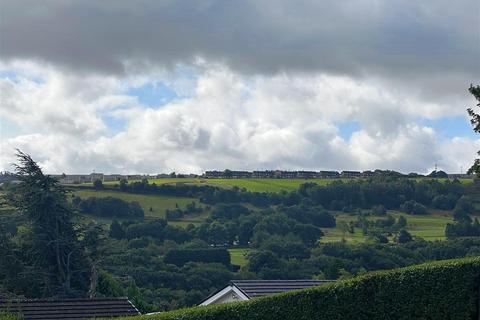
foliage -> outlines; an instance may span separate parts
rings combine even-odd
[[[473,128],[475,132],[480,133],[480,114],[476,113],[473,108],[468,108],[467,111],[470,117],[471,117],[471,121]],[[480,107],[480,86],[475,86],[471,85],[469,89],[469,91],[474,97],[477,101],[477,107]],[[469,174],[477,174],[477,176],[480,176],[480,159],[476,159],[473,165],[468,171]],[[480,156],[480,151],[478,153]]]
[[[35,275],[40,277],[32,283],[39,283],[39,292],[26,287],[24,294],[30,296],[45,296],[54,295],[73,296],[81,294],[87,290],[88,282],[88,268],[79,239],[79,234],[73,222],[74,215],[73,210],[67,200],[65,188],[55,179],[42,173],[41,169],[30,156],[18,151],[17,155],[19,164],[15,165],[17,175],[20,182],[8,192],[6,198],[8,203],[24,215],[29,222],[29,229],[28,240],[24,243],[25,247],[22,251],[25,255],[18,255],[16,259],[21,260],[26,269],[31,269]]]
[[[185,209],[184,210],[180,209],[177,204],[176,209],[167,209],[165,212],[165,216],[167,220],[175,220],[183,218],[185,215],[190,214],[198,214],[203,212],[204,208],[196,205],[196,202],[192,201],[192,202],[187,204]]]
[[[227,249],[223,248],[210,248],[208,249],[175,249],[168,251],[164,257],[165,264],[166,263],[174,264],[178,266],[182,266],[191,261],[195,262],[214,263],[220,263],[228,267],[229,267],[231,263],[230,259],[230,255]]]
[[[404,229],[400,230],[400,231],[397,239],[398,243],[406,243],[412,241],[413,239],[409,232]]]
[[[480,222],[476,217],[473,222],[471,221],[462,221],[455,223],[451,224],[447,224],[445,231],[445,234],[447,238],[465,237],[480,236]]]
[[[421,204],[420,204],[413,200],[410,200],[403,203],[400,208],[403,211],[409,214],[420,215],[427,214],[427,212],[426,207]]]
[[[77,197],[73,200],[73,203],[82,213],[95,215],[101,217],[130,218],[144,218],[144,212],[139,203],[135,201],[129,202],[123,200],[119,198],[111,197],[97,198],[99,197],[91,197],[84,199]]]
[[[360,319],[378,320],[389,319],[405,319],[460,320],[476,318],[480,271],[480,262],[479,258],[430,263],[401,269],[368,274],[356,278],[314,288],[238,303],[234,303],[180,310],[161,314],[130,318],[134,319],[144,319],[175,320],[186,319],[195,320],[222,319],[241,320],[270,319]]]
[[[104,188],[103,183],[100,179],[96,179],[93,183],[93,188],[96,190],[100,190]]]
[[[17,314],[13,314],[0,312],[0,320],[21,320],[24,318],[21,315]]]
[[[212,212],[212,218],[217,219],[232,219],[237,218],[242,215],[246,215],[250,213],[250,211],[244,206],[243,205],[234,203],[234,204],[216,204]]]
[[[287,206],[299,205],[304,199],[308,199],[314,205],[318,205],[331,210],[341,210],[351,208],[370,208],[381,205],[388,209],[397,209],[406,201],[412,200],[424,206],[430,206],[434,198],[439,195],[448,195],[454,202],[464,193],[464,186],[457,180],[441,182],[435,179],[424,179],[418,180],[394,176],[380,176],[368,179],[351,180],[347,182],[340,180],[334,180],[326,184],[310,182],[301,184],[297,190],[276,192],[252,192],[236,187],[229,189],[221,188],[209,185],[183,184],[160,184],[150,183],[146,180],[131,183],[125,182],[118,187],[121,191],[139,194],[154,194],[181,197],[192,197],[199,198],[201,202],[211,205],[222,203],[249,203],[255,206],[264,207],[281,204]],[[224,179],[228,182],[237,179]]]

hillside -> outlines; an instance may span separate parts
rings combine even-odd
[[[170,184],[171,185],[183,184],[200,186],[204,185],[208,185],[227,188],[234,188],[232,187],[244,188],[249,191],[256,192],[271,192],[292,191],[297,189],[301,184],[308,183],[315,183],[321,185],[325,185],[339,181],[346,182],[358,180],[363,180],[361,179],[348,179],[344,178],[340,179],[324,179],[320,178],[310,179],[275,179],[271,178],[257,179],[252,178],[248,179],[236,179],[214,178],[205,179],[203,178],[156,178],[154,179],[148,179],[148,183],[154,183],[158,185]],[[442,182],[450,181],[449,179],[413,178],[411,180],[422,181],[434,180]],[[469,185],[474,181],[471,179],[460,179],[459,181],[463,184]],[[107,186],[113,186],[118,184],[118,181],[109,181],[103,183]],[[129,180],[129,183],[138,182],[141,180]],[[87,185],[92,185],[92,183],[85,183],[80,185]]]
[[[233,279],[349,279],[372,271],[393,269],[434,260],[459,258],[476,254],[480,247],[480,238],[463,238],[462,225],[452,220],[452,211],[476,217],[464,195],[467,185],[458,182],[445,180],[387,178],[383,179],[355,179],[333,183],[305,183],[292,191],[270,192],[253,192],[246,189],[202,183],[148,183],[142,181],[100,186],[70,186],[65,201],[70,203],[73,211],[82,215],[73,215],[72,224],[81,232],[88,230],[96,240],[93,247],[86,247],[100,267],[98,295],[113,296],[128,296],[143,313],[172,310],[195,305]],[[27,216],[16,213],[15,208],[7,208],[1,212],[2,227],[7,231],[7,252],[23,263],[20,268],[27,271],[31,262],[17,255],[18,248],[30,244],[31,223]],[[32,298],[41,296],[41,291],[17,283],[14,276],[3,281],[5,287]],[[16,185],[7,185],[4,191],[15,196]],[[449,238],[445,240],[445,229],[449,225],[455,228]],[[299,182],[279,179],[265,182]],[[84,291],[87,280],[77,284]],[[478,232],[474,225],[466,232]],[[224,179],[225,183],[240,180]],[[90,246],[85,242],[80,242],[80,246]]]
[[[172,210],[177,207],[184,208],[189,204],[193,202],[201,206],[200,201],[196,198],[192,198],[150,194],[134,194],[113,189],[99,190],[73,188],[74,194],[82,198],[95,197],[103,198],[106,197],[115,197],[127,201],[137,201],[143,209],[145,213],[145,218],[149,219],[164,218],[166,210]],[[437,240],[445,238],[444,233],[446,224],[452,221],[452,217],[451,212],[431,209],[429,214],[419,216],[407,214],[393,210],[389,210],[388,214],[397,219],[401,216],[405,217],[407,221],[406,229],[414,235],[422,238],[426,240]],[[358,242],[364,242],[369,238],[357,228],[353,233],[345,232],[338,225],[331,228],[321,228],[325,235],[322,239],[323,242],[336,241],[340,241],[344,238],[347,241]],[[207,210],[201,214],[193,215],[187,215],[181,218],[169,222],[169,224],[185,227],[189,224],[197,225],[205,221],[209,218],[211,211]],[[357,213],[347,213],[340,211],[336,211],[335,216],[338,222],[353,223],[358,215]],[[253,210],[257,211],[263,208],[252,205],[244,204]],[[368,216],[366,220],[375,221],[382,217],[376,216]],[[241,179],[218,179],[226,182],[235,181]],[[299,181],[289,181],[285,179],[284,183],[296,183]],[[283,181],[280,179],[263,179],[268,180]],[[103,219],[107,224],[111,221],[108,219]],[[266,181],[267,185],[271,182]]]
[[[125,318],[131,320],[178,320],[182,319],[197,320],[218,320],[222,319],[237,320],[301,319],[310,320],[321,320],[350,319],[363,320],[406,319],[456,320],[477,319],[479,315],[478,305],[480,284],[478,280],[480,276],[480,257],[437,262],[388,271],[371,273],[354,279],[305,290],[286,293],[264,298],[259,298],[245,302],[193,308],[137,317]]]

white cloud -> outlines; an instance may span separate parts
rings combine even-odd
[[[22,127],[26,133],[10,139],[2,139],[0,161],[0,169],[6,169],[13,160],[13,148],[20,148],[40,161],[47,172],[89,172],[93,170],[108,172],[138,172],[151,173],[175,171],[198,172],[208,169],[301,169],[371,169],[378,168],[425,172],[437,162],[453,173],[472,162],[480,143],[467,138],[441,140],[433,129],[417,124],[417,118],[429,116],[429,109],[433,118],[459,107],[431,102],[387,87],[368,79],[362,80],[326,74],[282,74],[274,76],[248,76],[237,73],[221,65],[205,65],[202,73],[196,74],[195,80],[188,78],[189,88],[184,87],[185,79],[173,77],[168,72],[120,77],[93,75],[73,76],[55,68],[29,64],[2,67],[14,69],[19,79],[1,79],[2,90],[0,116]],[[128,88],[159,80],[160,75],[175,88],[176,84],[191,95],[157,108],[142,106],[135,96],[127,94]],[[338,122],[357,121],[361,127],[347,141],[340,136]],[[113,135],[108,133],[108,124],[101,119],[106,115],[123,119],[126,125]]]

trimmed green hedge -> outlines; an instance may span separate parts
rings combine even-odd
[[[0,312],[0,320],[22,320],[23,318],[22,316],[13,314],[4,313]]]
[[[442,261],[388,271],[376,272],[350,280],[342,281],[315,288],[281,294],[274,296],[244,302],[185,309],[153,315],[128,318],[128,319],[188,320],[211,320],[215,319],[236,320],[315,320],[336,320],[340,319],[373,320],[405,319],[454,320],[478,319],[479,288],[480,280],[480,257],[465,259]]]
[[[165,263],[174,264],[178,266],[182,266],[188,262],[193,261],[197,262],[214,263],[220,263],[226,266],[230,266],[231,262],[230,254],[227,249],[223,248],[210,248],[206,249],[175,249],[171,250],[165,255],[164,260]]]

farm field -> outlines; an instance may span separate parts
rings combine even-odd
[[[352,181],[352,179],[284,179],[232,179],[212,178],[208,179],[200,178],[158,178],[153,179],[148,179],[149,183],[154,183],[158,185],[165,184],[182,184],[209,185],[229,188],[236,187],[243,188],[253,192],[269,192],[292,191],[298,189],[299,186],[304,183],[311,182],[321,185],[326,185],[335,181],[343,181],[345,182]],[[473,179],[460,179],[462,184],[469,184],[473,182]],[[119,183],[116,181],[108,181],[103,183],[107,186],[112,186]],[[447,179],[436,179],[442,182],[449,180]],[[428,179],[430,178],[415,178],[415,180]],[[140,180],[131,180],[128,182],[135,182]],[[92,183],[86,183],[82,185],[92,185]]]
[[[297,189],[302,184],[308,182],[313,182],[321,185],[325,185],[335,181],[343,180],[347,181],[350,179],[267,179],[224,179],[220,178],[216,179],[188,178],[161,178],[157,179],[148,179],[148,183],[154,183],[158,185],[167,184],[183,184],[204,185],[208,185],[229,188],[237,187],[246,189],[253,192],[269,192],[292,191]],[[104,183],[105,186],[112,186],[119,183],[118,181],[109,181]],[[138,180],[129,180],[130,183],[140,181]],[[85,183],[84,185],[92,185],[92,183]]]
[[[444,212],[437,212],[427,215],[411,215],[395,211],[388,211],[396,219],[402,214],[407,220],[407,225],[406,230],[410,232],[412,235],[417,236],[429,241],[445,239],[444,233],[446,224],[453,221],[452,220],[451,216]],[[324,242],[342,241],[343,232],[337,227],[334,228],[321,228],[325,235],[320,241]],[[356,227],[353,234],[347,233],[345,235],[345,240],[348,242],[358,243],[367,241],[368,237],[362,234],[362,230]],[[341,221],[349,222],[357,220],[355,216],[348,214],[340,213],[342,214],[336,214],[337,224]],[[375,220],[381,217],[370,217],[369,220]]]
[[[177,203],[180,208],[184,207],[189,203],[194,202],[198,202],[198,200],[191,198],[172,197],[156,195],[146,195],[134,194],[116,191],[104,190],[97,191],[95,190],[80,189],[74,191],[74,194],[82,198],[95,197],[115,197],[127,201],[137,201],[143,209],[146,217],[155,218],[164,218],[166,209],[174,209]],[[151,207],[154,211],[149,211]]]
[[[93,197],[117,197],[126,201],[138,201],[144,210],[147,218],[165,218],[165,209],[174,209],[176,204],[182,208],[193,201],[198,202],[198,200],[191,198],[184,198],[154,195],[148,195],[132,194],[118,191],[104,190],[98,191],[85,189],[74,191],[74,193],[82,198]],[[432,214],[421,216],[410,215],[395,211],[388,212],[397,219],[399,215],[404,215],[407,219],[407,230],[413,235],[421,237],[427,240],[437,240],[444,239],[444,232],[446,224],[452,221],[451,217],[445,212],[434,212]],[[169,221],[169,224],[182,227],[185,227],[189,224],[199,225],[207,218],[210,212],[206,211],[201,214],[192,216],[186,216],[177,221]],[[321,240],[322,242],[341,241],[343,236],[343,231],[338,227],[333,228],[322,228],[325,235]],[[348,242],[364,242],[369,238],[363,235],[359,228],[355,228],[354,234],[346,233],[344,238]],[[336,213],[337,223],[342,221],[349,222],[357,219],[354,215],[343,213]],[[372,216],[368,219],[374,220],[380,218]],[[150,207],[154,210],[150,211]],[[239,255],[238,259],[242,259]],[[231,181],[238,181],[232,179]]]
[[[231,258],[231,263],[235,265],[241,266],[241,267],[246,265],[247,261],[246,256],[251,249],[247,248],[232,248],[227,250],[229,251]]]
[[[292,191],[296,190],[301,184],[311,182],[316,183],[320,185],[324,185],[340,180],[330,179],[203,179],[204,183],[223,186],[244,188],[249,191],[256,192],[269,192]]]

